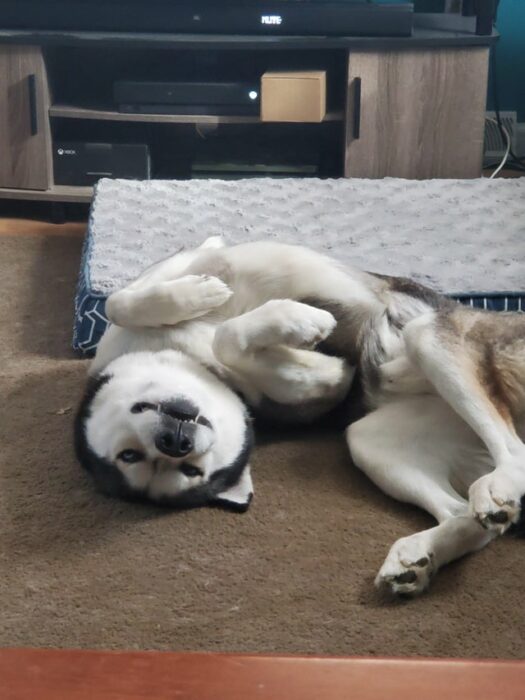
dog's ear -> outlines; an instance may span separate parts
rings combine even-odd
[[[224,507],[239,512],[245,512],[249,506],[253,496],[253,484],[250,471],[250,466],[248,463],[243,470],[239,479],[236,484],[217,494],[213,500],[213,505]]]

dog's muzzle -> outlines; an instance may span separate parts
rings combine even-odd
[[[161,425],[154,439],[155,447],[164,454],[173,457],[183,457],[191,453],[194,449],[197,426],[195,421],[198,415],[198,408],[189,400],[181,398],[174,401],[160,403],[160,410],[162,417]]]
[[[154,439],[155,445],[159,451],[168,456],[175,457],[183,457],[191,453],[194,448],[194,439],[197,425],[186,421],[180,421],[176,419],[163,420],[161,426]]]

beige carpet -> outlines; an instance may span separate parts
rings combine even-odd
[[[428,595],[413,601],[388,601],[373,590],[372,580],[392,540],[432,524],[429,516],[386,498],[351,466],[340,436],[307,434],[296,440],[285,436],[260,443],[254,458],[256,497],[247,515],[211,510],[167,514],[151,508],[110,501],[96,494],[74,461],[71,445],[72,412],[83,382],[86,365],[69,351],[73,298],[81,241],[78,236],[0,236],[0,370],[2,389],[0,429],[1,510],[0,645],[198,650],[272,651],[342,654],[523,657],[525,648],[525,542],[507,537],[441,572]]]

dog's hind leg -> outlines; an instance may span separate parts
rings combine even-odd
[[[495,466],[494,471],[482,477],[470,487],[470,513],[485,527],[502,533],[519,519],[521,498],[525,492],[525,446],[517,434],[512,417],[511,394],[499,365],[497,344],[498,332],[497,318],[490,327],[485,316],[462,310],[444,314],[427,314],[410,322],[403,331],[409,357],[443,398],[472,429],[486,445]],[[520,340],[516,335],[511,341],[518,346]],[[521,372],[525,371],[523,356]],[[525,354],[523,345],[519,357]]]
[[[376,578],[376,586],[386,586],[394,593],[415,594],[423,591],[439,568],[451,561],[483,547],[495,536],[468,515],[468,504],[449,482],[457,460],[478,461],[480,473],[487,468],[486,452],[475,435],[439,397],[427,396],[408,398],[388,403],[347,428],[347,439],[354,463],[361,469],[386,493],[399,500],[419,506],[435,517],[439,524],[427,530],[402,538],[394,543]]]
[[[425,591],[435,573],[444,565],[467,554],[481,549],[493,539],[497,533],[486,530],[477,522],[467,514],[448,518],[434,527],[397,540],[391,548],[375,579],[375,585],[379,588],[386,588],[396,594],[415,595]]]
[[[264,399],[285,406],[301,406],[303,416],[324,413],[342,400],[348,391],[354,371],[343,359],[324,355],[312,349],[330,334],[336,323],[331,313],[291,300],[272,300],[242,315],[224,322],[216,331],[213,347],[215,356],[232,373],[234,382],[252,405],[258,407]]]

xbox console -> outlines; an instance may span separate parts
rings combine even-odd
[[[99,179],[104,177],[142,180],[151,178],[151,166],[149,149],[146,144],[123,144],[101,143],[71,142],[56,142],[53,148],[54,182],[59,185],[86,186],[94,185]]]
[[[247,115],[258,116],[260,112],[260,92],[257,84],[241,82],[166,82],[144,81],[117,81],[114,85],[113,95],[115,104],[122,113],[145,113],[191,115]]]

